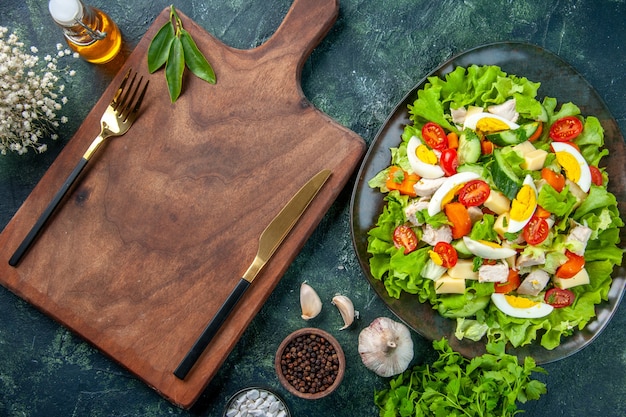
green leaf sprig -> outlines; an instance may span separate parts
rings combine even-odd
[[[381,417],[429,416],[500,417],[511,417],[521,412],[517,406],[517,402],[524,403],[530,400],[536,400],[548,391],[544,383],[530,378],[533,373],[547,373],[544,369],[537,366],[534,360],[528,355],[520,365],[517,357],[504,352],[504,343],[487,345],[488,352],[472,359],[466,359],[452,349],[447,340],[444,338],[439,341],[433,341],[433,345],[440,357],[431,365],[417,365],[389,381],[389,388],[375,393],[374,399]]]
[[[153,73],[165,65],[165,74],[171,101],[173,104],[180,95],[182,88],[182,82],[185,66],[195,75],[211,84],[216,84],[216,77],[212,67],[197,46],[190,33],[183,28],[182,22],[173,5],[170,5],[170,20],[161,27],[151,42],[148,51],[148,72]]]

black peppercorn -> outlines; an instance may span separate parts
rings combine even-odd
[[[333,384],[339,372],[337,352],[330,342],[323,338],[313,334],[296,337],[293,341],[289,342],[281,354],[280,363],[281,370],[287,381],[299,391],[303,393],[314,394],[325,391]]]

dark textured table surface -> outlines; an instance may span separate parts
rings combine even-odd
[[[0,416],[219,416],[229,396],[243,387],[258,385],[269,387],[284,396],[294,416],[374,416],[373,391],[387,387],[387,381],[364,369],[357,352],[358,332],[378,316],[394,317],[365,281],[351,243],[349,221],[350,183],[336,201],[194,408],[186,411],[175,407],[95,349],[5,289],[0,287]],[[409,90],[431,71],[451,57],[473,47],[497,41],[515,40],[536,44],[560,56],[578,70],[601,95],[621,128],[626,133],[626,3],[622,0],[521,0],[444,0],[342,0],[338,20],[303,67],[302,84],[305,95],[317,107],[371,143],[389,113]],[[626,308],[623,303],[608,326],[592,344],[571,357],[545,365],[548,375],[538,377],[547,384],[548,394],[521,407],[531,416],[626,416]],[[309,324],[330,331],[342,344],[348,363],[344,381],[333,395],[318,401],[302,401],[288,394],[280,385],[273,369],[274,352],[285,335],[307,324],[300,317],[298,288],[305,279],[314,286],[326,304],[319,317]],[[122,57],[109,65],[97,66],[78,60],[68,61],[77,74],[66,85],[69,102],[64,109],[70,120],[44,155],[0,156],[0,228],[5,226],[88,113],[121,64]],[[263,44],[278,26],[292,3],[288,0],[251,0],[199,1],[174,1],[174,5],[229,46],[246,49]],[[49,17],[46,0],[3,0],[0,25],[17,32],[23,42],[38,47],[40,55],[54,52],[63,35]],[[95,0],[90,3],[106,11],[119,24],[125,39],[124,56],[132,50],[158,13],[172,2],[166,1]],[[349,294],[362,317],[354,328],[340,332],[341,318],[329,301],[335,293]],[[417,363],[432,361],[434,354],[430,342],[413,333]]]

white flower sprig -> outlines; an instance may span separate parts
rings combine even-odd
[[[58,59],[67,56],[78,56],[58,43],[55,56],[48,55],[44,57],[44,62],[39,64],[38,49],[32,45],[29,54],[14,32],[5,38],[8,28],[0,26],[0,154],[5,155],[10,151],[21,155],[27,152],[29,148],[41,153],[47,151],[47,145],[41,140],[48,137],[54,140],[58,138],[57,129],[61,123],[67,123],[67,116],[59,116],[58,113],[67,102],[67,98],[62,95],[66,85],[54,86],[59,80],[59,73],[63,72],[72,77],[76,72],[67,68],[58,69]]]

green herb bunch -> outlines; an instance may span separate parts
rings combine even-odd
[[[148,52],[148,72],[153,73],[165,65],[165,74],[170,97],[172,103],[178,99],[182,89],[182,80],[185,66],[196,76],[212,84],[216,84],[216,77],[213,69],[196,44],[189,32],[183,28],[182,22],[173,5],[170,5],[170,20],[161,27],[151,42]]]
[[[487,353],[469,360],[453,350],[444,337],[439,341],[433,341],[434,349],[439,352],[439,357],[431,366],[419,365],[390,380],[390,388],[376,392],[374,397],[375,403],[379,408],[381,417],[412,416],[425,416],[442,417],[459,416],[478,417],[513,416],[521,412],[517,407],[517,401],[524,403],[530,400],[535,400],[547,392],[545,384],[530,378],[533,372],[547,373],[544,369],[537,366],[531,357],[525,357],[523,365],[519,365],[517,357],[504,353],[504,343],[489,344]]]

